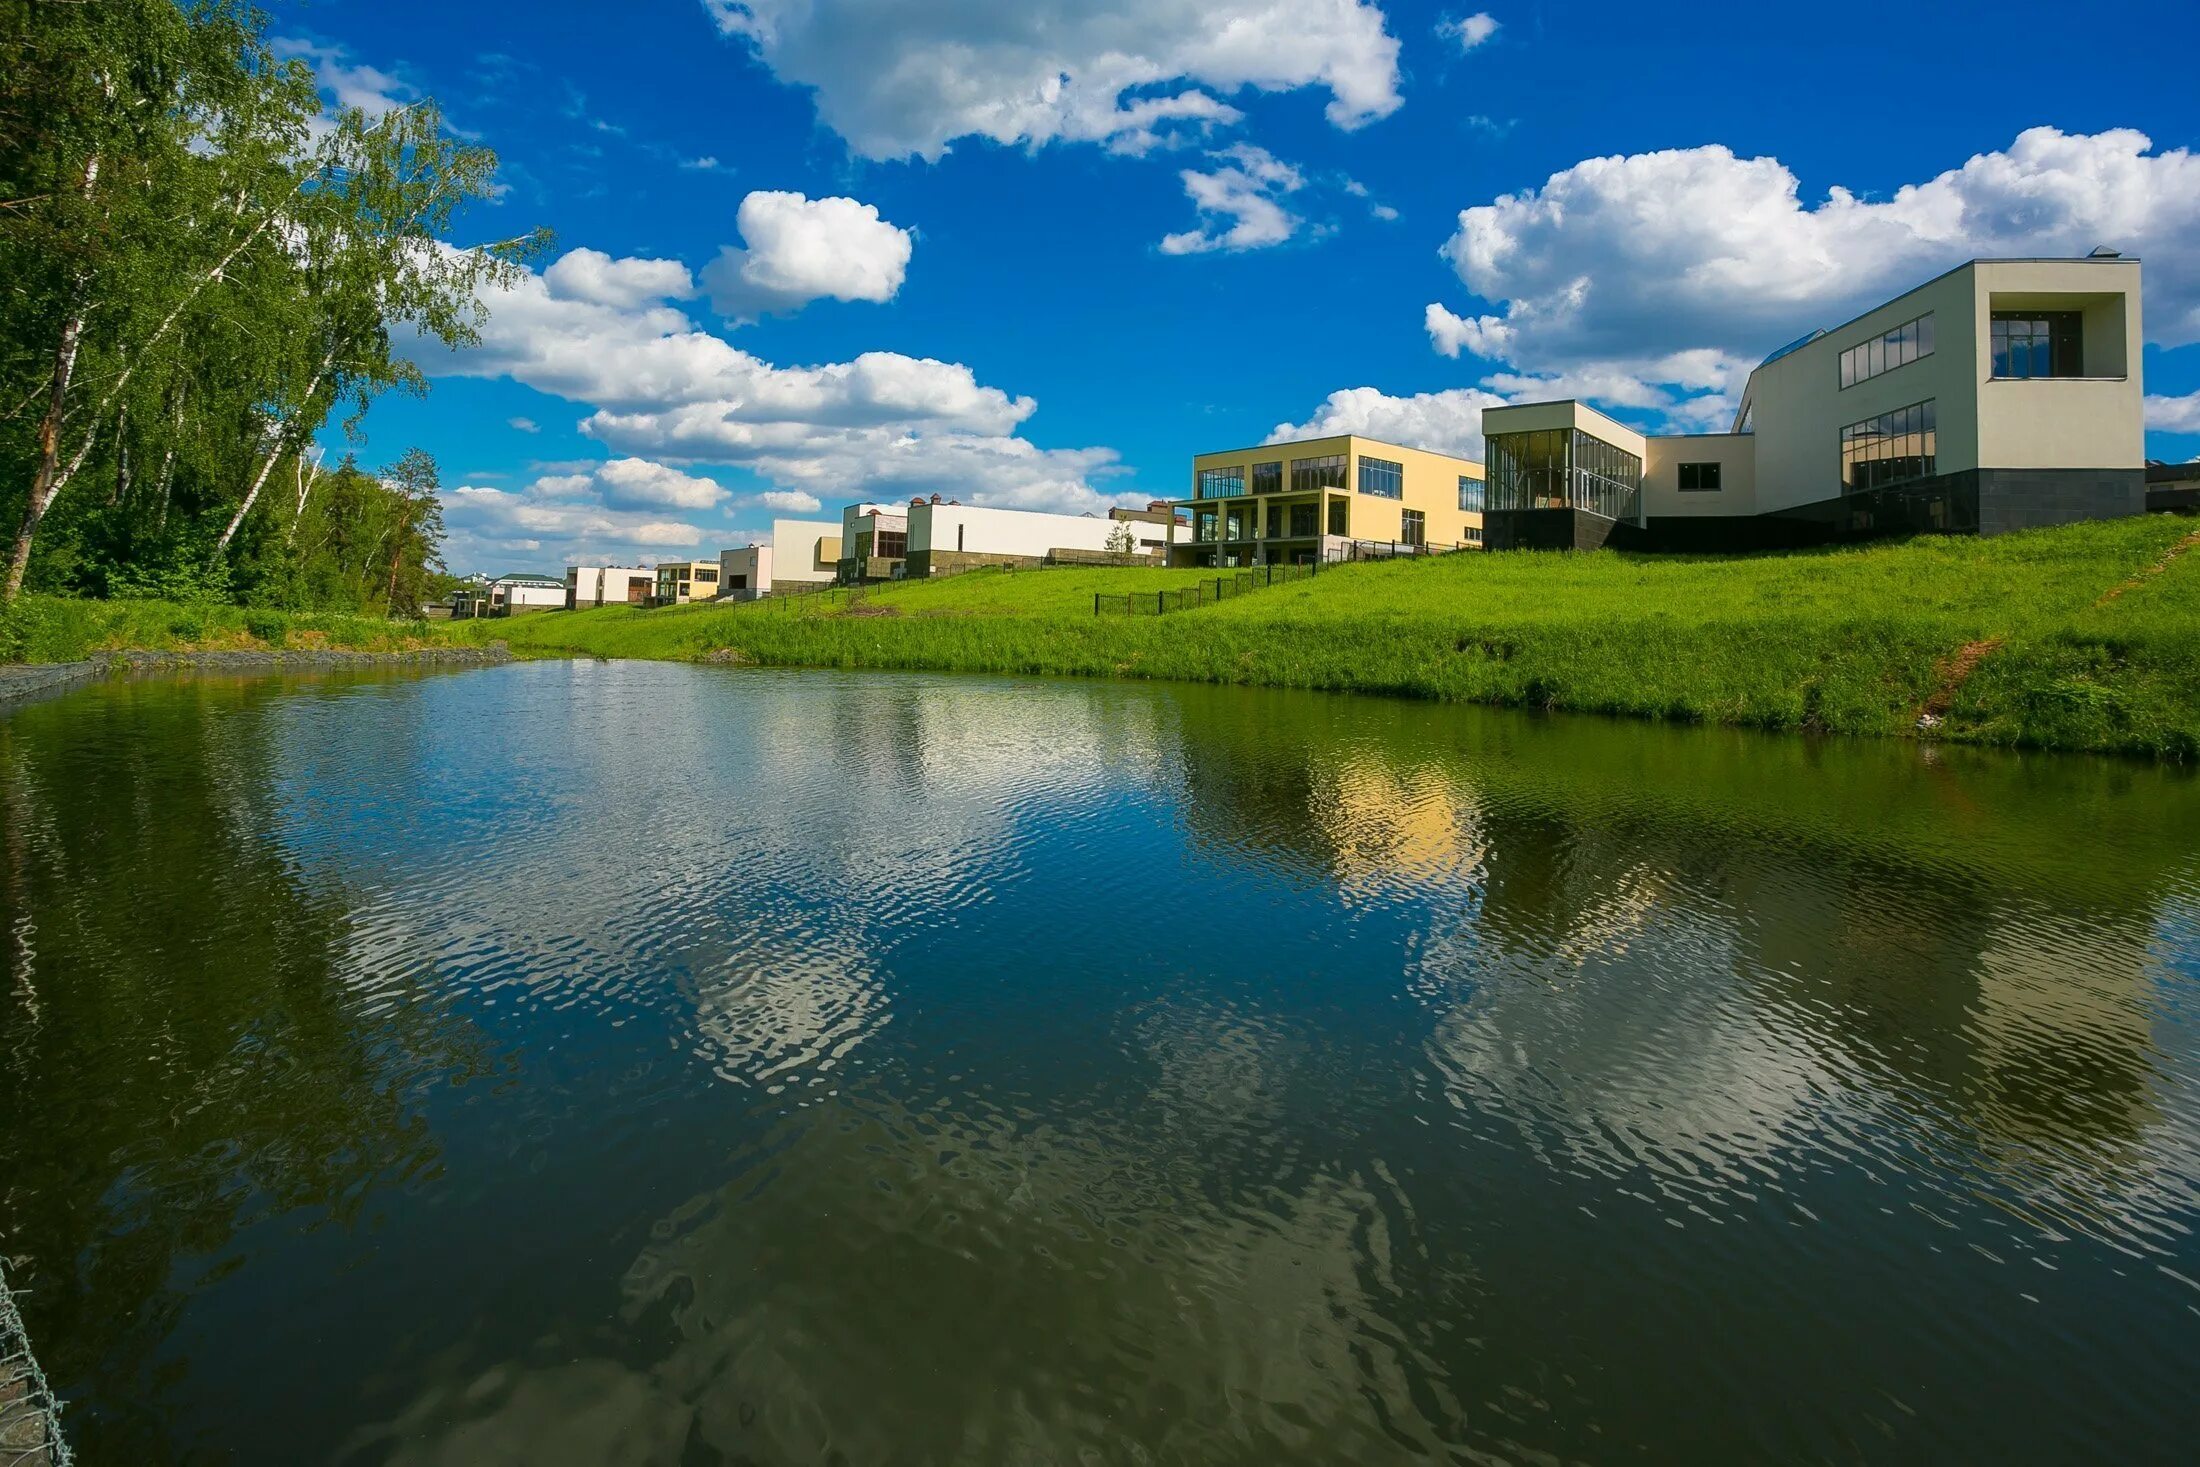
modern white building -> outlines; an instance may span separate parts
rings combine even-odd
[[[987,566],[1034,566],[1060,560],[1099,560],[1113,553],[1156,558],[1167,549],[1170,517],[1166,510],[1074,515],[1005,508],[965,506],[936,497],[911,501],[907,509],[906,575],[915,578]]]
[[[774,547],[766,545],[752,545],[723,551],[719,556],[718,600],[752,600],[770,593],[773,583]]]
[[[865,502],[850,505],[844,510],[840,532],[840,550],[836,565],[836,579],[851,583],[899,577],[907,552],[908,518],[899,505]]]
[[[1484,410],[1488,476],[1485,536],[1488,547],[1723,549],[1796,545],[1920,530],[1984,534],[2143,512],[2146,502],[2139,261],[2101,250],[2083,259],[1972,260],[1832,330],[1816,331],[1766,357],[1747,380],[1731,432],[1645,436],[1571,399]]]
[[[791,584],[830,583],[837,578],[841,552],[843,528],[840,524],[776,518],[772,523],[771,583],[766,590]]]
[[[565,604],[565,582],[531,573],[508,573],[460,591],[453,599],[453,618],[507,616],[521,613],[562,608]]]
[[[566,572],[564,605],[566,609],[583,609],[609,605],[645,605],[652,593],[655,579],[653,568],[644,566],[569,566]]]

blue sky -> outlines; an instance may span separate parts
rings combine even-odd
[[[1748,366],[1772,348],[1980,254],[2078,254],[2104,242],[2145,258],[2150,455],[2200,455],[2200,107],[2163,79],[2200,33],[2189,4],[2119,7],[2110,45],[2066,52],[2067,8],[1880,5],[1669,10],[1589,4],[1438,6],[1395,0],[640,0],[620,6],[325,0],[273,7],[273,33],[316,68],[328,97],[380,108],[426,93],[501,155],[502,198],[464,220],[459,246],[547,224],[558,244],[514,290],[492,297],[485,346],[457,357],[423,350],[435,390],[375,406],[357,451],[372,465],[419,443],[442,462],[454,567],[498,570],[609,556],[657,559],[748,542],[776,515],[919,492],[1069,511],[1183,492],[1189,455],[1298,429],[1356,431],[1476,455],[1483,404],[1577,394],[1642,427],[1724,426]]]

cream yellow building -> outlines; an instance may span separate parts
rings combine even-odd
[[[652,602],[657,605],[683,604],[693,600],[712,600],[718,595],[720,570],[719,562],[712,560],[661,563],[656,569],[656,587]]]
[[[1168,553],[1173,566],[1296,564],[1371,554],[1478,547],[1482,542],[1483,466],[1472,461],[1352,434],[1195,455],[1192,467],[1192,496],[1171,506],[1189,516],[1189,529],[1177,534]]]

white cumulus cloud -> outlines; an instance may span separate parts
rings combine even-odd
[[[1504,405],[1505,397],[1474,388],[1457,388],[1402,397],[1388,395],[1370,386],[1333,391],[1304,423],[1281,423],[1269,434],[1268,443],[1352,433],[1406,446],[1457,455],[1479,462],[1483,452],[1481,412],[1484,407]]]
[[[1159,246],[1162,253],[1174,255],[1255,249],[1287,242],[1304,222],[1279,201],[1302,188],[1305,181],[1300,171],[1257,146],[1242,144],[1209,155],[1219,166],[1209,171],[1183,170],[1180,175],[1186,194],[1198,208],[1202,220],[1198,228],[1165,236]]]
[[[1024,0],[703,0],[724,34],[747,43],[783,82],[813,89],[820,118],[865,158],[938,158],[960,137],[1029,146],[1086,140],[1133,151],[1240,117],[1222,97],[1246,88],[1278,93],[1319,86],[1331,94],[1325,115],[1346,130],[1387,115],[1400,106],[1398,48],[1372,0]]]
[[[432,375],[502,377],[590,408],[581,429],[620,456],[688,470],[714,465],[748,470],[775,488],[829,501],[939,492],[966,502],[1081,511],[1137,499],[1135,491],[1109,491],[1105,481],[1122,473],[1117,455],[1109,448],[1041,449],[1016,433],[1038,404],[985,384],[964,364],[887,352],[864,352],[847,361],[781,367],[741,350],[661,300],[624,306],[554,294],[542,274],[524,270],[510,283],[482,294],[488,313],[478,346],[456,352],[415,338],[407,347]],[[599,468],[575,466],[536,485],[534,497],[557,499],[560,481],[588,472],[569,492],[597,500],[667,491],[665,478],[604,485]]]
[[[552,297],[619,308],[631,308],[668,299],[681,299],[695,294],[694,283],[684,263],[671,259],[616,258],[595,249],[579,248],[567,253],[544,270],[542,279]]]
[[[1500,27],[1500,23],[1486,12],[1479,12],[1460,19],[1443,19],[1436,26],[1437,36],[1454,41],[1462,53],[1473,50],[1488,41]]]
[[[1658,397],[1680,419],[1713,422],[1729,408],[1748,368],[1773,348],[1815,327],[1831,326],[1972,256],[2081,255],[2100,243],[2146,257],[2149,339],[2172,345],[2200,339],[2200,160],[2184,148],[2156,151],[2147,136],[2127,128],[2077,136],[2043,126],[2023,132],[2011,145],[1874,200],[1835,185],[1817,203],[1806,203],[1798,177],[1774,157],[1743,159],[1721,145],[1588,159],[1550,176],[1542,186],[1462,210],[1442,254],[1484,309],[1461,312],[1434,302],[1425,311],[1429,339],[1444,355],[1472,354],[1510,369],[1492,382],[1509,395],[1553,395],[1585,374],[1626,380],[1646,406]]]
[[[610,460],[595,471],[594,477],[605,502],[616,509],[708,509],[728,498],[728,491],[713,480],[688,474],[645,459],[629,457]]]
[[[764,508],[793,513],[806,513],[821,509],[821,501],[816,495],[800,490],[775,490],[761,493],[755,496],[754,503]]]
[[[765,312],[793,310],[820,298],[883,303],[892,299],[902,286],[913,249],[913,232],[884,221],[876,207],[847,197],[809,198],[799,192],[755,191],[744,197],[736,216],[744,247],[726,246],[702,274],[715,308],[729,319],[746,319]]]
[[[2145,423],[2148,430],[2178,434],[2200,434],[2200,391],[2180,396],[2148,395],[2145,399]]]

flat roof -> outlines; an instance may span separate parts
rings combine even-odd
[[[1451,452],[1376,438],[1368,434],[1348,431],[1264,443],[1247,447],[1197,451],[1194,458],[1234,454],[1254,454],[1334,439],[1347,439],[1410,452],[1425,453],[1470,464],[1476,461]]]
[[[1870,315],[1896,304],[1958,273],[1983,265],[2014,264],[2052,264],[2093,265],[2140,264],[2141,256],[2117,254],[2108,256],[2002,257],[1974,257],[1949,268],[1808,338],[1776,351],[1758,364],[1751,374],[1789,355],[1797,355],[1824,337],[1839,333]]]

